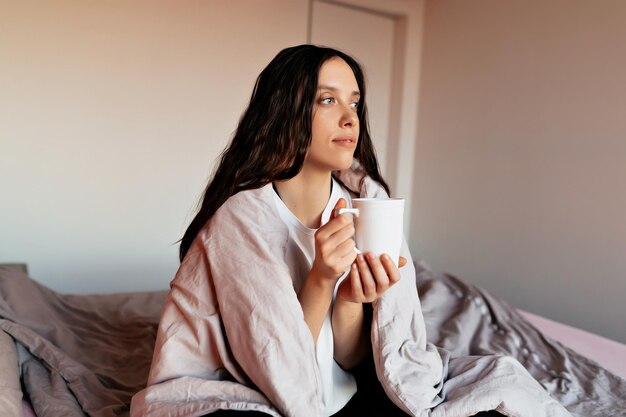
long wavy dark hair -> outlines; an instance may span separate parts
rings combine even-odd
[[[381,184],[389,194],[389,188],[381,175],[368,127],[367,108],[365,104],[366,91],[363,72],[358,63],[348,55],[335,49],[310,45],[301,45],[281,50],[258,77],[248,106],[241,117],[231,142],[223,152],[218,166],[206,188],[198,211],[181,240],[179,257],[182,262],[193,241],[203,227],[226,200],[240,191],[259,188],[271,182],[287,180],[297,175],[302,168],[311,141],[313,109],[316,101],[319,71],[324,62],[334,57],[342,58],[353,70],[360,92],[360,100],[357,112],[359,120],[360,131],[354,157],[370,177]]]

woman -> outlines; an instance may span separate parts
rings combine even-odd
[[[305,45],[282,51],[259,76],[249,107],[243,115],[232,142],[225,152],[214,176],[205,193],[201,208],[182,239],[180,255],[182,261],[200,230],[226,199],[243,190],[257,188],[271,184],[274,189],[280,214],[286,223],[295,222],[290,234],[297,236],[292,249],[314,261],[298,265],[299,259],[287,259],[294,279],[304,280],[298,296],[306,321],[318,350],[318,364],[328,369],[321,373],[328,416],[342,408],[356,391],[355,381],[348,371],[363,360],[369,349],[369,327],[364,326],[363,303],[372,302],[399,279],[399,271],[390,257],[356,256],[352,220],[347,216],[327,218],[336,208],[345,207],[351,193],[330,175],[334,171],[350,169],[354,159],[360,162],[366,173],[389,190],[380,173],[368,129],[363,74],[358,64],[350,57],[336,50]],[[337,299],[331,310],[334,287],[340,277],[349,269],[350,273],[338,288]],[[305,276],[297,276],[302,268],[309,271]],[[315,231],[314,238],[306,236],[308,231]],[[331,320],[325,320],[331,311]],[[318,340],[321,331],[323,340]]]
[[[361,69],[351,57],[334,49],[303,45],[282,50],[259,75],[250,102],[207,188],[200,209],[182,239],[180,249],[181,266],[172,284],[160,323],[147,389],[133,397],[132,415],[237,415],[314,416],[421,415],[444,401],[441,394],[448,367],[448,353],[426,343],[425,329],[415,284],[415,273],[404,243],[398,269],[388,256],[355,255],[351,218],[334,215],[336,209],[347,206],[353,196],[386,197],[390,190],[381,176],[367,126],[366,92]],[[487,364],[474,359],[456,365],[456,370],[486,368],[480,376],[494,379],[505,387],[512,381],[530,384],[532,393],[539,385],[509,360],[492,360]],[[451,407],[454,416],[467,416],[497,407],[501,396]],[[518,392],[501,394],[518,398]],[[526,406],[526,398],[521,396],[520,406]],[[448,391],[454,395],[455,382]],[[531,415],[567,415],[535,413]]]

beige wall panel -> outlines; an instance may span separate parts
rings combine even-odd
[[[52,2],[21,1],[0,3],[0,191],[0,262],[28,261],[31,274],[45,284],[62,291],[89,292],[166,288],[177,267],[177,242],[191,218],[195,204],[221,150],[225,146],[250,95],[257,74],[281,48],[306,42],[309,3],[305,0],[155,1],[121,1],[89,2],[68,0]]]
[[[501,296],[518,306],[626,343],[624,300],[626,296],[626,194],[623,187],[626,180],[626,55],[624,51],[626,3],[619,1],[594,2],[561,0],[515,2],[434,0],[427,3],[418,136],[416,148],[412,234],[414,254],[428,261],[435,269],[459,275]]]

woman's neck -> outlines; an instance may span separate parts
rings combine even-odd
[[[284,203],[295,216],[306,226],[313,229],[319,228],[321,224],[321,216],[329,200],[331,191],[331,172],[312,172],[303,168],[303,170],[294,177],[286,181],[274,182],[274,185],[280,197]]]

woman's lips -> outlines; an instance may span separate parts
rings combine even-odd
[[[333,141],[332,142],[340,146],[347,147],[354,147],[356,146],[356,142],[355,138],[351,137],[340,137],[333,139]]]

